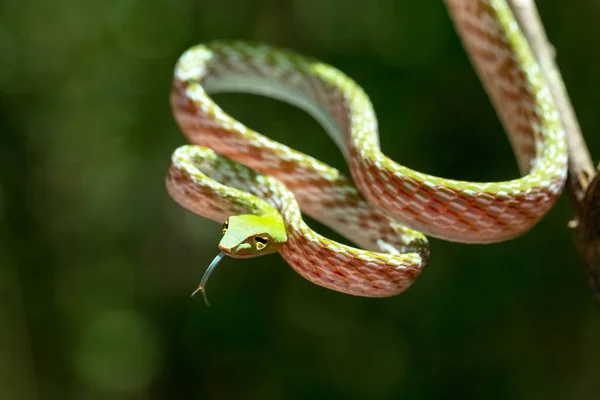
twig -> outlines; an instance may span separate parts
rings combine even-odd
[[[600,186],[599,182],[600,176],[594,167],[593,163],[563,81],[555,61],[555,52],[548,40],[536,6],[534,0],[507,0],[541,67],[542,73],[547,81],[562,118],[567,135],[569,151],[569,172],[567,186],[574,208],[575,218],[569,225],[574,231],[574,237],[575,243],[587,266],[590,283],[593,290],[596,303],[600,308]]]

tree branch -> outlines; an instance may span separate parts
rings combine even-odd
[[[566,131],[569,151],[569,171],[567,183],[567,187],[574,208],[575,218],[569,225],[574,231],[574,237],[575,243],[587,266],[587,270],[596,303],[600,308],[600,186],[599,182],[600,176],[595,169],[565,86],[555,61],[555,51],[548,40],[536,6],[534,0],[507,0],[520,27],[527,39],[546,79],[558,108]]]

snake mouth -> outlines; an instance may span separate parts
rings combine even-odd
[[[249,243],[241,243],[234,246],[228,246],[221,244],[218,245],[218,248],[228,256],[234,258],[247,258],[255,256],[255,255],[251,253],[252,247]]]
[[[269,253],[258,253],[253,250],[252,246],[248,243],[242,243],[233,247],[229,247],[219,244],[218,248],[228,256],[235,259],[243,259],[259,257]]]

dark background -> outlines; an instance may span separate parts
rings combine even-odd
[[[172,150],[186,143],[172,119],[168,98],[174,64],[183,50],[196,43],[216,39],[251,39],[289,48],[332,64],[353,77],[372,98],[380,123],[382,148],[391,158],[420,171],[454,178],[485,181],[514,178],[518,172],[508,141],[451,25],[442,1],[398,0],[103,0],[4,0],[0,8],[0,399],[297,399],[314,398],[383,399],[597,399],[600,392],[600,322],[567,223],[572,215],[566,194],[543,221],[517,241],[481,246],[456,244],[431,239],[432,261],[409,291],[391,299],[361,299],[323,289],[301,278],[276,255],[248,261],[225,259],[208,286],[212,307],[189,295],[217,250],[221,226],[186,212],[167,196],[163,181]],[[589,0],[539,0],[540,10],[592,153],[599,154],[600,54],[598,50],[600,3]],[[341,154],[314,121],[291,106],[248,95],[222,95],[214,97],[228,112],[259,131],[347,171]],[[310,221],[321,233],[331,232]]]

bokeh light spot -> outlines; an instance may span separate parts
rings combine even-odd
[[[107,311],[92,321],[83,335],[74,355],[75,359],[76,369],[84,381],[95,388],[113,393],[128,393],[142,390],[150,384],[156,372],[159,359],[158,341],[148,323],[137,313],[125,311]]]

